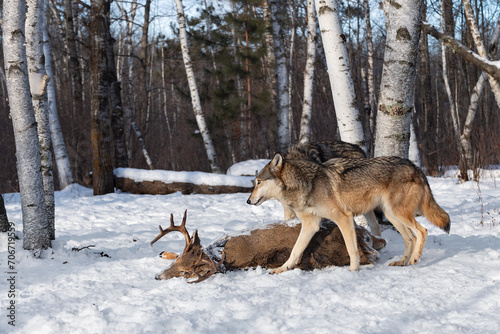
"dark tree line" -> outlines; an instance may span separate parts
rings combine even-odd
[[[125,142],[126,152],[111,151],[111,165],[119,166],[114,156],[122,156],[123,165],[138,168],[149,168],[131,125],[133,121],[142,134],[145,146],[155,168],[161,169],[210,171],[210,167],[192,109],[189,87],[183,62],[177,26],[153,33],[150,27],[152,22],[159,19],[151,14],[151,0],[125,1],[116,0],[109,4],[109,29],[106,39],[113,47],[111,60],[108,53],[106,65],[109,75],[102,79],[103,84],[121,95],[121,105],[109,98],[102,99],[101,103],[108,103],[123,111],[123,127],[108,131],[125,137],[110,146],[120,150],[119,142]],[[202,108],[213,140],[218,161],[223,170],[239,160],[269,157],[278,149],[278,107],[272,37],[261,0],[236,0],[231,3],[231,11],[225,12],[203,5],[198,12],[188,14],[187,25],[191,59],[197,82]],[[49,0],[47,4],[47,25],[52,56],[57,108],[75,180],[82,184],[90,184],[93,161],[91,134],[95,84],[91,84],[92,69],[98,62],[93,36],[99,24],[92,18],[91,2],[68,0]],[[457,146],[450,113],[450,103],[443,80],[441,44],[424,30],[421,34],[414,103],[413,123],[423,166],[429,174],[436,174],[447,166],[460,164],[460,152]],[[289,1],[281,8],[290,76],[290,142],[295,143],[299,138],[303,96],[304,68],[306,63],[307,23],[306,1]],[[370,133],[373,106],[368,93],[368,67],[367,28],[363,1],[342,1],[340,6],[358,104],[367,137]],[[500,163],[500,113],[494,96],[487,83],[479,100],[476,118],[472,124],[471,139],[476,167]],[[311,140],[326,140],[339,138],[321,38],[318,34],[314,80],[311,125]],[[481,74],[481,69],[448,50],[446,56],[449,85],[460,128],[464,125],[474,87]],[[3,59],[0,77],[0,193],[18,191],[13,130],[9,116]],[[470,50],[477,51],[461,0],[444,0],[442,9],[439,2],[428,2],[423,7],[423,19],[439,29],[439,19],[442,13],[444,31]],[[368,3],[372,16],[373,68],[375,97],[380,90],[385,40],[385,30],[381,12],[373,1]],[[476,0],[472,4],[480,32],[488,50],[500,12],[498,2],[489,0]]]

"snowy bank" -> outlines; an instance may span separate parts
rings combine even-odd
[[[124,192],[139,194],[171,194],[179,191],[184,194],[198,193],[199,194],[215,194],[245,192],[250,192],[253,187],[252,181],[254,177],[248,176],[244,176],[217,174],[202,172],[192,172],[157,170],[148,170],[129,168],[119,168],[114,170],[115,182],[116,187]]]

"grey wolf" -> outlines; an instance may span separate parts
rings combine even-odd
[[[405,250],[401,259],[390,264],[394,266],[403,266],[417,263],[421,257],[428,231],[415,220],[415,214],[421,213],[433,224],[450,233],[450,220],[448,214],[437,204],[433,196],[426,177],[421,170],[408,160],[397,157],[382,157],[370,159],[354,159],[336,158],[326,161],[323,165],[303,160],[286,160],[278,152],[274,157],[257,175],[254,188],[247,201],[250,205],[259,205],[268,200],[275,199],[292,210],[301,222],[301,230],[288,260],[280,267],[270,273],[279,273],[291,269],[299,262],[304,250],[314,235],[319,229],[321,218],[330,219],[338,225],[344,239],[350,258],[350,270],[359,270],[359,256],[353,218],[356,215],[365,214],[378,206],[401,234],[405,243]]]
[[[333,158],[366,158],[364,151],[357,145],[341,141],[322,141],[318,142],[304,143],[291,146],[284,155],[285,160],[307,160],[318,164],[322,164]],[[372,210],[364,214],[364,216],[372,233],[377,236],[381,236],[381,230],[373,210]],[[284,211],[285,220],[294,219],[295,215],[291,209],[285,206]]]

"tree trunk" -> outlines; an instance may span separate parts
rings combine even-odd
[[[100,195],[114,192],[113,168],[112,135],[109,102],[109,89],[107,61],[109,25],[108,16],[110,8],[110,4],[109,0],[92,0],[90,13],[91,55],[90,67],[92,78],[91,121],[91,137],[93,157],[93,183],[94,195]]]
[[[202,136],[208,158],[212,172],[217,173],[221,173],[221,169],[218,165],[216,153],[212,141],[202,110],[197,86],[189,52],[183,6],[182,4],[182,0],[175,0],[177,8],[177,15],[179,27],[179,32],[184,64],[185,65],[186,73],[190,89],[192,103],[194,112],[199,129]]]
[[[265,72],[266,74],[266,82],[271,92],[273,104],[273,110],[277,103],[277,94],[276,90],[277,84],[277,80],[274,69],[276,68],[276,56],[274,50],[273,24],[271,12],[269,6],[269,0],[263,0],[262,6],[263,10],[263,14],[266,27],[264,34],[265,39],[266,51],[266,56],[267,64]]]
[[[310,141],[311,131],[311,121],[312,111],[313,93],[314,71],[314,67],[316,59],[316,38],[317,24],[314,0],[307,0],[307,19],[308,23],[307,30],[307,49],[306,64],[304,72],[304,94],[302,106],[302,111],[300,127],[299,143],[305,143]]]
[[[339,8],[337,0],[315,0],[318,17],[325,53],[337,120],[338,125],[341,138],[344,141],[358,145],[366,152],[362,123],[361,124],[354,88],[346,45],[347,41],[347,36],[343,34],[339,14]]]
[[[387,0],[383,3],[386,20],[386,43],[381,84],[381,89],[376,124],[376,132],[375,157],[382,156],[397,156],[408,158],[408,154],[410,135],[410,126],[413,108],[413,99],[416,69],[419,44],[422,0],[410,0],[405,2],[397,3]]]
[[[44,0],[27,0],[26,37],[26,50],[32,101],[36,120],[41,153],[42,175],[43,180],[48,227],[51,240],[55,240],[55,207],[51,144],[51,138],[49,122],[47,91],[47,86],[48,82],[51,78],[46,74],[45,67],[45,58],[43,50],[43,26],[45,11],[44,12],[45,4]]]
[[[110,99],[111,125],[113,137],[114,157],[114,168],[124,167],[128,167],[128,159],[127,152],[124,129],[124,115],[122,106],[121,89],[121,82],[118,81],[113,46],[113,39],[109,29],[106,29],[107,41],[106,45],[107,49],[106,51],[107,57],[107,72],[108,86]]]
[[[140,110],[141,127],[145,125],[143,129],[147,129],[147,113],[149,106],[149,94],[147,74],[149,60],[148,53],[148,49],[149,45],[148,38],[149,31],[150,17],[151,0],[146,0],[144,7],[144,22],[142,28],[141,48],[140,57],[141,64],[139,76],[140,78],[140,96],[144,99],[140,102],[139,100]]]
[[[135,133],[140,146],[144,157],[150,169],[150,170],[154,170],[154,167],[151,159],[148,153],[141,133],[138,127],[135,122],[132,122],[131,126]]]
[[[437,139],[433,131],[436,126],[436,121],[437,109],[433,101],[430,64],[429,55],[428,38],[427,34],[423,33],[420,40],[420,82],[421,84],[420,91],[424,116],[423,136],[422,141],[424,164],[427,168],[427,173],[433,175],[438,171],[437,154]],[[424,1],[422,8],[422,20],[426,20],[427,7]]]
[[[80,65],[78,56],[76,30],[74,25],[73,6],[73,0],[65,0],[65,17],[66,29],[65,31],[68,49],[69,68],[68,69],[71,81],[73,111],[74,115],[80,113],[82,109],[81,107],[82,103],[82,80],[80,70]]]
[[[55,96],[55,91],[52,68],[52,58],[46,24],[46,18],[43,14],[44,29],[43,27],[43,45],[45,60],[45,67],[46,73],[51,79],[48,83],[47,90],[48,106],[50,133],[51,131],[52,146],[56,163],[60,188],[63,189],[74,182],[70,163],[58,116],[57,107]]]
[[[2,194],[0,194],[0,233],[8,232],[10,228],[10,226],[7,215],[6,211]]]
[[[369,142],[370,148],[369,146],[370,155],[373,155],[373,149],[375,133],[375,126],[377,107],[377,100],[375,88],[374,69],[374,55],[371,24],[369,0],[363,0],[364,10],[364,14],[366,29],[367,58],[367,77],[369,100],[370,104],[369,125],[370,132],[369,134],[370,138]]]
[[[487,79],[485,73],[483,72],[477,82],[470,97],[470,102],[466,118],[460,138],[461,150],[469,167],[473,167],[473,157],[471,137],[472,129],[472,125],[476,115],[483,89]],[[500,15],[490,44],[490,50],[491,54],[487,55],[494,60],[497,52],[497,47],[500,36]]]
[[[290,12],[291,24],[291,28],[289,45],[288,78],[288,85],[289,117],[288,115],[289,123],[289,133],[290,141],[296,141],[296,136],[294,131],[293,106],[292,102],[293,84],[293,61],[295,44],[296,30],[295,14],[294,9],[294,5],[292,1],[288,1],[288,7]]]
[[[124,8],[122,0],[120,1],[123,15],[127,21],[125,37],[125,50],[126,62],[125,69],[122,74],[124,80],[120,80],[125,84],[122,87],[124,94],[122,95],[124,124],[124,133],[127,150],[127,158],[130,163],[132,157],[131,142],[131,134],[133,114],[132,106],[134,102],[134,91],[132,83],[132,79],[134,75],[134,63],[132,42],[133,26],[137,8],[137,0],[132,0],[129,16]]]
[[[29,250],[38,250],[45,249],[51,246],[51,242],[47,220],[41,164],[40,144],[38,138],[37,127],[30,92],[25,44],[25,34],[26,4],[24,0],[4,0],[3,9],[3,36],[4,62],[6,66],[6,71],[9,101],[15,138],[17,163],[23,222],[23,248]]]
[[[289,82],[287,63],[287,56],[285,44],[285,32],[283,28],[283,16],[282,11],[285,6],[284,2],[281,0],[270,0],[269,2],[271,11],[272,21],[272,31],[274,43],[274,50],[276,61],[276,74],[277,84],[278,106],[278,136],[277,151],[284,152],[290,145],[289,111],[290,104],[288,92]]]

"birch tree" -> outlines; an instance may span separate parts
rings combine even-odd
[[[43,14],[43,26],[42,30],[43,36],[43,49],[45,60],[45,69],[47,76],[51,78],[48,83],[47,89],[49,124],[50,128],[52,145],[53,150],[58,173],[59,182],[61,189],[63,189],[74,182],[67,150],[58,116],[53,76],[52,65],[52,57],[46,24],[46,16]]]
[[[315,0],[316,7],[328,69],[338,126],[341,138],[344,141],[358,145],[366,151],[362,125],[357,104],[346,45],[347,41],[347,36],[343,33],[340,21],[339,12],[339,8],[337,0]]]
[[[483,89],[487,81],[489,81],[491,87],[491,82],[496,80],[493,78],[487,78],[486,73],[482,72],[472,92],[465,122],[464,121],[463,129],[459,137],[460,147],[462,153],[465,159],[468,168],[473,166],[473,158],[471,137],[472,131],[472,125],[476,115]],[[489,46],[490,53],[486,56],[494,60],[498,49],[498,44],[500,36],[500,16],[499,16],[493,36]],[[492,87],[492,91],[497,88]]]
[[[0,194],[0,231],[1,233],[6,232],[8,232],[10,228],[10,226],[7,215],[6,211],[2,194]]]
[[[32,101],[36,120],[40,146],[41,155],[42,175],[44,187],[47,220],[51,240],[55,240],[55,229],[54,225],[55,213],[54,185],[53,178],[51,144],[51,138],[49,122],[47,92],[47,85],[50,78],[46,73],[45,68],[45,59],[43,49],[43,40],[42,35],[44,11],[45,4],[44,0],[27,0],[26,39],[26,50],[28,65],[28,70]]]
[[[221,169],[218,165],[216,153],[202,110],[196,81],[189,52],[183,6],[182,4],[182,0],[175,0],[177,11],[177,16],[179,27],[179,34],[184,64],[189,85],[192,103],[195,116],[204,144],[212,172],[217,173],[221,173]]]
[[[25,45],[26,4],[24,0],[4,0],[3,38],[4,60],[6,72],[9,101],[15,138],[18,176],[21,200],[23,223],[23,248],[29,250],[42,250],[51,246],[51,242],[46,212],[44,191],[41,167],[41,157],[35,116],[31,99]]]
[[[383,4],[386,21],[386,43],[381,84],[381,89],[376,124],[376,133],[375,156],[398,156],[408,158],[408,153],[410,134],[410,125],[413,108],[413,99],[421,23],[421,0],[410,0],[403,2],[394,2],[385,0]]]
[[[92,0],[90,11],[91,57],[90,65],[92,80],[91,117],[91,137],[93,157],[93,175],[92,173],[94,195],[100,195],[114,192],[113,167],[112,138],[110,112],[109,105],[109,91],[107,55],[108,49],[107,42],[108,44],[107,30],[109,34],[109,18],[110,0]]]
[[[285,41],[285,32],[283,28],[283,16],[282,11],[285,7],[283,0],[270,0],[269,2],[271,11],[272,23],[272,32],[274,43],[274,47],[277,85],[278,103],[278,151],[285,151],[290,145],[289,114],[290,103],[288,94],[289,80],[287,64],[287,54],[284,41]]]
[[[300,126],[299,142],[302,143],[310,142],[311,126],[312,106],[314,70],[314,66],[316,58],[316,36],[317,24],[314,0],[307,0],[307,18],[308,22],[307,29],[307,53],[306,64],[304,72],[304,94],[302,106],[302,112]]]

